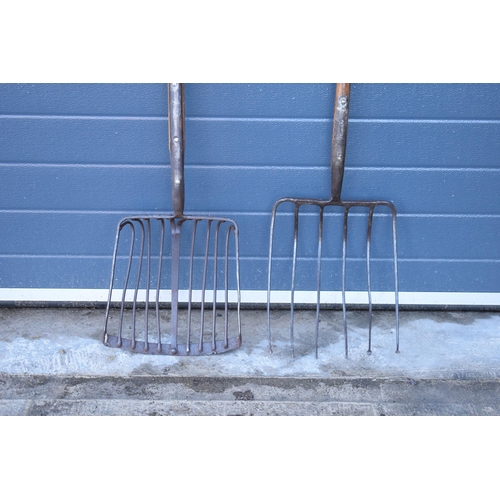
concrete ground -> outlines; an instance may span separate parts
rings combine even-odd
[[[175,357],[138,354],[104,346],[100,340],[104,322],[104,309],[62,308],[1,308],[0,313],[0,415],[380,415],[500,415],[500,312],[420,311],[400,311],[400,354],[395,353],[394,312],[376,311],[374,315],[372,354],[367,354],[368,311],[348,311],[349,359],[344,357],[344,341],[341,310],[321,312],[318,360],[314,352],[315,311],[295,311],[295,358],[291,356],[289,332],[289,311],[281,310],[272,312],[273,354],[268,349],[266,312],[261,310],[242,310],[243,345],[240,349],[220,355],[193,357]],[[116,327],[117,311],[113,311],[110,327]]]

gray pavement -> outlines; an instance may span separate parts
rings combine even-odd
[[[0,308],[0,415],[374,415],[500,415],[500,312],[424,311],[401,311],[400,354],[395,353],[394,313],[387,311],[375,311],[372,354],[367,354],[368,311],[352,311],[348,313],[349,335],[349,359],[344,358],[344,342],[341,310],[321,312],[319,352],[318,360],[314,354],[314,311],[297,311],[295,323],[295,359],[291,355],[289,332],[289,311],[272,311],[273,354],[268,349],[266,312],[261,310],[245,310],[242,317],[243,345],[239,350],[215,356],[181,357],[141,355],[104,346],[100,340],[104,319],[104,309],[62,308]],[[116,327],[117,311],[113,311],[111,328]]]

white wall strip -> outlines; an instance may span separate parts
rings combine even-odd
[[[22,302],[87,303],[106,302],[108,297],[108,289],[64,289],[54,288],[50,289],[20,288],[0,288],[0,303],[5,302]],[[400,305],[457,306],[500,306],[500,293],[429,292],[399,292]],[[267,292],[262,290],[242,290],[241,295],[242,303],[249,304],[265,304],[267,300]],[[295,304],[315,304],[317,299],[317,291],[295,291]],[[381,305],[394,304],[394,292],[379,292],[373,291],[372,296],[373,303]],[[342,296],[340,291],[322,291],[320,299],[322,304],[341,304]],[[346,300],[348,304],[367,304],[368,298],[366,291],[357,292],[346,291]],[[271,291],[271,303],[290,303],[290,291]],[[160,301],[168,303],[171,299],[170,290],[161,290],[160,295]],[[178,299],[186,303],[188,296],[188,290],[180,290]],[[201,290],[193,290],[193,301],[200,301],[201,295]],[[112,300],[121,301],[121,291],[114,290]],[[229,293],[229,302],[236,302],[236,291],[232,289]],[[145,301],[145,290],[139,290],[138,301]],[[207,291],[205,297],[208,302],[212,300],[212,291]],[[126,299],[132,301],[133,291],[128,289]],[[224,301],[224,292],[218,291],[218,300]],[[155,300],[155,291],[150,291],[150,300]]]

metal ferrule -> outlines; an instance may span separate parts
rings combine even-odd
[[[184,146],[185,142],[184,133],[184,123],[183,84],[177,83],[170,83],[168,89],[168,111],[169,115],[168,119],[169,129],[169,146],[171,169],[172,195],[172,201],[175,217],[183,217],[185,192],[184,185]]]

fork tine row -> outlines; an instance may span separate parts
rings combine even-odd
[[[241,341],[239,258],[238,227],[229,219],[157,217],[135,217],[122,220],[117,230],[114,249],[103,340],[108,345],[111,338],[117,348],[126,343],[129,350],[146,352],[176,355],[180,353],[190,355],[217,353],[222,349],[227,350]],[[184,339],[179,339],[179,285],[181,262],[181,234],[185,231],[190,231],[189,268],[187,299],[187,328]],[[171,260],[171,327],[169,344],[161,337],[167,333],[162,328],[160,317],[160,299],[165,259]],[[237,340],[231,344],[229,336],[229,260],[236,260],[236,269],[231,271],[236,277],[237,293]],[[204,238],[204,252],[202,256],[202,288],[200,301],[193,301],[193,285],[199,266],[195,266],[197,243],[200,238]],[[114,340],[108,330],[110,307],[114,290],[120,290],[121,299],[119,307],[118,329]],[[213,275],[211,332],[209,342],[204,342],[205,317],[207,312],[206,295],[210,289],[207,280],[210,271]],[[126,268],[121,288],[117,281],[117,261],[122,258],[119,254],[121,238],[129,240]],[[200,329],[198,341],[193,344],[193,307],[196,303],[200,309]],[[218,329],[223,333],[217,334],[218,326],[217,300],[220,296],[219,291],[223,293],[224,301],[223,327]],[[125,309],[130,293],[132,293],[132,316],[129,332],[124,326]],[[144,332],[138,335],[137,328],[138,305],[144,303]],[[155,327],[151,328],[149,318],[150,302],[154,302]],[[153,256],[152,238],[158,238],[159,252]],[[145,300],[138,301],[140,286],[145,282]],[[158,259],[157,274],[153,275],[152,259]],[[166,247],[165,242],[170,236],[171,248]],[[219,269],[218,260],[224,261],[223,267]],[[199,231],[202,221],[206,232]],[[223,282],[220,281],[220,270],[224,273]],[[167,223],[171,232],[164,230]],[[156,338],[151,343],[150,333]],[[154,289],[154,299],[149,297]],[[234,248],[233,258],[229,251]],[[152,224],[157,227],[152,232]]]
[[[347,250],[349,210],[354,207],[363,207],[368,209],[366,236],[366,262],[369,322],[368,329],[368,354],[372,353],[372,336],[373,310],[371,280],[371,241],[374,211],[378,207],[385,206],[391,210],[392,220],[392,245],[393,249],[396,335],[396,353],[399,353],[399,299],[397,249],[396,220],[396,210],[393,204],[385,201],[369,202],[344,202],[340,201],[330,202],[320,202],[316,200],[305,200],[290,198],[285,198],[278,201],[273,208],[271,221],[269,247],[268,269],[267,306],[268,340],[269,353],[273,352],[270,315],[271,305],[272,273],[273,251],[277,209],[281,203],[293,203],[293,244],[292,257],[290,311],[290,334],[291,356],[295,357],[295,333],[294,329],[295,299],[297,268],[297,251],[299,236],[299,218],[300,207],[306,205],[319,207],[316,279],[316,294],[315,339],[315,355],[318,359],[321,283],[324,223],[324,208],[328,206],[337,206],[343,208],[342,255],[342,267],[341,286],[344,345],[345,358],[348,358],[349,352],[347,317],[346,286],[347,270]]]

